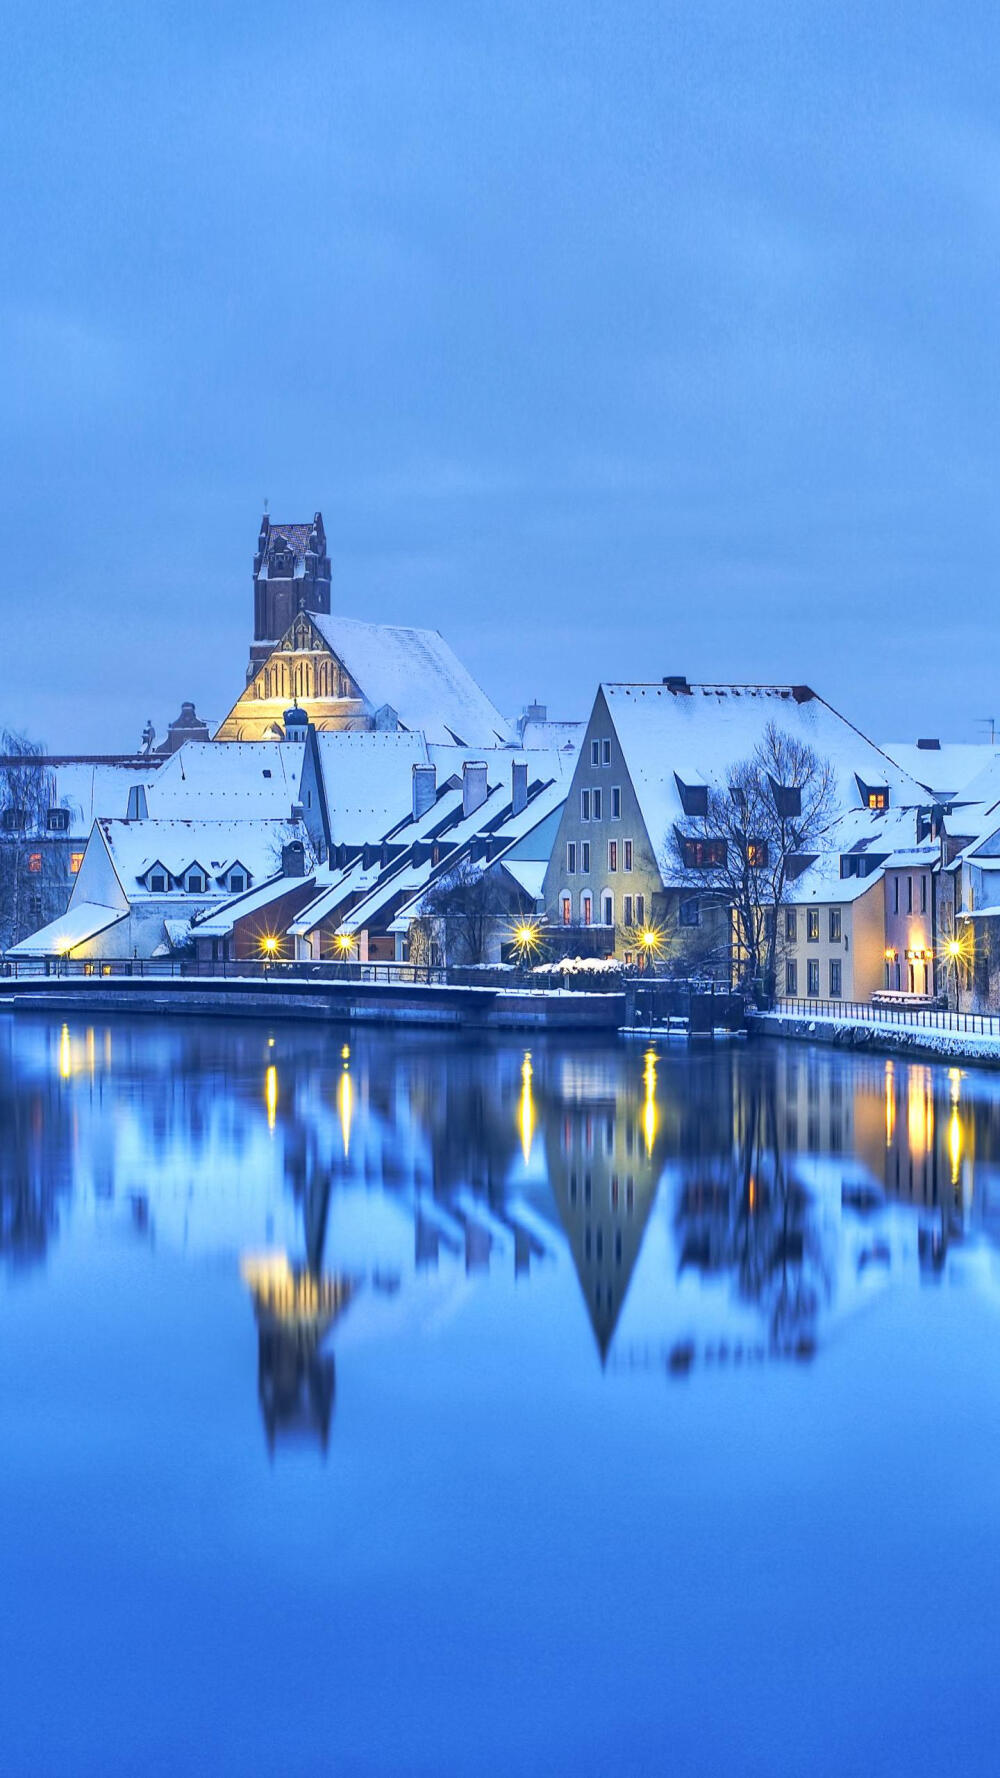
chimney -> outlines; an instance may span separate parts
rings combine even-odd
[[[146,788],[143,784],[136,784],[129,787],[126,820],[144,820],[148,818],[148,810]]]
[[[433,806],[436,799],[436,765],[417,763],[412,766],[412,818],[415,822]]]
[[[544,723],[547,719],[547,705],[539,702],[534,701],[526,706],[524,713],[525,721]]]
[[[304,819],[305,811],[304,805],[299,802],[292,802],[290,809],[290,816],[291,820],[295,821]]]
[[[527,761],[515,759],[512,763],[512,814],[517,815],[527,807],[528,799],[528,765]]]
[[[667,676],[663,676],[662,683],[669,690],[675,693],[686,693],[689,689],[688,682],[686,676],[680,675],[671,675]]]
[[[305,855],[303,841],[293,841],[286,844],[282,847],[281,861],[282,874],[291,877],[303,877],[305,873]]]
[[[488,793],[487,778],[487,767],[485,761],[466,761],[463,766],[463,817],[467,818],[472,814],[485,802]]]

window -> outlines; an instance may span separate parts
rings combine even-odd
[[[809,996],[819,996],[819,959],[809,959],[807,966],[807,992]]]
[[[626,927],[630,927],[633,923],[633,899],[631,895],[626,895],[623,899],[623,921]]]
[[[581,869],[584,874],[589,874],[591,866],[591,847],[590,842],[585,841],[581,843]]]
[[[913,908],[913,880],[911,875],[907,876],[907,912],[912,914]]]
[[[602,909],[603,919],[603,924],[610,927],[614,925],[613,898],[611,894],[605,894],[603,897],[603,905]]]
[[[580,794],[581,800],[581,805],[580,812],[582,821],[589,822],[591,818],[591,794],[589,789],[583,789]]]
[[[608,868],[610,872],[616,872],[618,868],[618,844],[617,840],[612,840],[608,842]]]
[[[50,808],[47,812],[46,823],[49,830],[63,832],[68,831],[70,818],[68,810],[60,808]]]
[[[584,926],[590,926],[592,922],[592,896],[588,893],[583,893],[581,900],[581,915]]]
[[[571,925],[571,899],[569,895],[562,895],[561,908],[562,922],[565,927]]]
[[[602,764],[605,766],[611,766],[611,742],[609,737],[602,740]]]
[[[752,840],[747,843],[747,861],[749,868],[758,869],[766,867],[768,860],[768,853],[766,841]]]
[[[687,785],[674,773],[675,779],[684,815],[704,817],[708,815],[708,785]]]
[[[727,855],[727,845],[725,839],[696,839],[684,838],[683,843],[683,862],[686,869],[704,869],[725,866]]]
[[[820,932],[820,914],[818,909],[809,909],[806,916],[807,924],[807,942],[819,942]]]
[[[12,806],[4,809],[0,815],[0,826],[4,831],[11,832],[24,828],[26,824],[26,812],[22,807]]]
[[[42,854],[39,852],[31,852],[28,858],[28,869],[31,874],[39,874],[42,869]]]
[[[867,793],[867,807],[874,811],[884,811],[888,806],[888,790],[883,788],[870,788]]]
[[[611,819],[616,820],[621,819],[621,788],[617,786],[611,788]]]
[[[591,767],[598,767],[600,763],[600,741],[594,738],[591,742]]]
[[[194,871],[189,873],[186,882],[186,888],[188,893],[203,893],[206,887],[203,875],[200,872]]]
[[[566,853],[566,866],[568,874],[575,874],[577,861],[577,849],[576,842],[567,842]]]
[[[842,966],[840,959],[832,959],[829,966],[830,998],[841,998]]]
[[[624,870],[629,871],[633,870],[633,843],[631,839],[628,839],[623,842],[624,850],[624,855],[623,866]]]
[[[829,938],[831,943],[840,943],[842,938],[842,917],[840,908],[830,908],[829,913]]]
[[[700,905],[696,897],[689,897],[682,900],[679,905],[679,925],[687,927],[697,927],[700,922]]]
[[[229,888],[232,893],[242,893],[246,888],[246,879],[242,872],[235,871],[230,874]]]
[[[792,997],[796,996],[798,991],[797,968],[797,961],[790,958],[786,963],[785,971],[786,985],[786,994]]]
[[[894,913],[899,914],[899,877],[894,877],[893,881],[894,903]]]
[[[787,942],[795,943],[797,936],[797,915],[795,909],[786,909],[785,914],[785,937]]]
[[[600,788],[595,788],[592,793],[592,803],[593,819],[598,822],[602,817],[602,792]]]
[[[644,896],[640,894],[635,897],[635,916],[636,924],[641,926],[644,922]]]
[[[920,880],[920,910],[922,914],[926,914],[927,910],[927,876],[922,874]]]
[[[69,867],[71,874],[77,874],[81,868],[84,856],[83,852],[74,852],[70,854]]]
[[[150,891],[155,894],[166,893],[168,886],[166,877],[161,873],[155,873],[150,877],[149,882]]]
[[[793,818],[801,815],[801,788],[796,786],[787,786],[781,785],[770,779],[776,814],[783,819]]]

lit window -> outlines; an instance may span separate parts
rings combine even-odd
[[[611,818],[617,820],[621,818],[621,787],[612,787],[611,794]]]
[[[809,909],[806,916],[807,924],[807,942],[819,942],[820,932],[820,914],[818,909]]]
[[[704,869],[725,866],[727,857],[727,842],[723,839],[684,839],[683,844],[683,861],[686,869]]]
[[[562,918],[562,923],[566,926],[570,925],[571,921],[571,898],[567,895],[563,895],[561,904]]]
[[[42,868],[42,856],[40,852],[32,852],[28,858],[28,870],[33,874],[37,874],[41,872]]]
[[[615,839],[608,842],[608,869],[612,872],[616,872],[618,868],[618,843]]]
[[[831,943],[840,943],[842,936],[842,926],[841,909],[832,907],[829,911],[829,938]]]
[[[758,841],[749,841],[747,845],[747,861],[749,868],[758,869],[766,867],[768,860],[768,855],[766,842]]]
[[[631,871],[633,867],[633,843],[631,839],[623,841],[624,849],[623,869],[627,871]]]
[[[588,893],[584,893],[581,900],[581,913],[584,926],[590,926],[592,922],[592,896]]]
[[[69,866],[71,874],[77,874],[81,868],[84,856],[83,852],[74,852],[70,854]]]

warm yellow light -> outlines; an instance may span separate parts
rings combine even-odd
[[[61,1032],[59,1050],[59,1073],[62,1079],[69,1079],[72,1075],[72,1056],[70,1038],[67,1024],[63,1024]]]
[[[886,947],[884,954],[885,960],[888,962],[892,962],[896,960],[897,952],[895,948],[891,947]]]
[[[946,955],[952,959],[956,959],[960,957],[962,953],[962,945],[960,940],[955,937],[946,941],[944,947]]]
[[[651,1156],[657,1128],[656,1091],[656,1072],[657,1054],[652,1048],[645,1052],[643,1076],[644,1088],[643,1127],[647,1157]]]
[[[514,948],[520,958],[529,957],[540,949],[541,939],[541,929],[538,922],[525,919],[518,922],[511,930],[511,937]]]
[[[346,1062],[350,1059],[350,1046],[346,1043],[342,1046],[341,1055],[341,1059]]]
[[[887,1061],[885,1072],[885,1138],[887,1150],[891,1149],[894,1137],[896,1116],[894,1070],[892,1061]]]
[[[269,1130],[273,1131],[275,1125],[276,1111],[278,1100],[278,1080],[276,1067],[272,1064],[267,1067],[265,1075],[265,1100]]]
[[[265,956],[272,955],[277,951],[280,941],[278,937],[272,934],[264,934],[260,940],[260,947],[262,952]]]
[[[354,941],[352,935],[346,932],[343,932],[336,935],[335,941],[341,952],[345,954],[351,950]]]
[[[522,1153],[525,1164],[529,1162],[530,1158],[535,1120],[532,1090],[532,1071],[531,1052],[526,1050],[522,1064],[521,1073],[522,1086],[519,1104],[519,1122]]]
[[[338,1089],[338,1111],[342,1138],[344,1157],[348,1158],[353,1112],[353,1086],[347,1062],[345,1062]]]

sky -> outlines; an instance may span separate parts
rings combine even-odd
[[[150,715],[161,735],[184,697],[220,721],[243,685],[252,620],[250,568],[264,499],[277,521],[325,515],[336,608],[352,616],[438,628],[508,714],[537,697],[557,716],[586,716],[599,678],[808,682],[878,739],[981,739],[1000,710],[998,566],[1000,170],[1000,15],[994,5],[754,0],[514,0],[293,5],[7,0],[0,136],[0,445],[6,541],[0,587],[1,726],[27,730],[57,752],[131,749]]]

